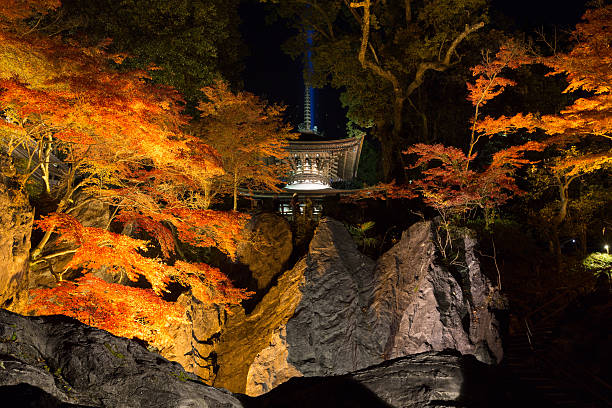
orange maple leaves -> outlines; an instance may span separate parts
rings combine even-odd
[[[570,105],[560,110],[559,114],[547,115],[537,118],[532,114],[518,114],[511,117],[487,118],[474,124],[477,131],[487,135],[524,129],[531,132],[538,128],[549,134],[558,137],[549,139],[551,143],[572,142],[586,136],[599,136],[612,139],[612,71],[610,67],[612,60],[612,50],[609,44],[609,39],[612,34],[612,5],[586,11],[583,22],[577,25],[573,33],[576,43],[569,52],[556,54],[548,57],[527,57],[524,52],[519,52],[514,60],[504,64],[504,57],[511,55],[511,46],[503,46],[494,62],[482,64],[473,69],[473,74],[477,77],[474,84],[468,84],[469,95],[468,99],[476,105],[479,101],[483,102],[497,95],[507,86],[514,85],[513,81],[500,80],[498,74],[502,68],[515,69],[524,64],[542,64],[552,69],[547,75],[565,75],[568,85],[563,93],[582,92],[583,96],[579,97]]]
[[[178,304],[162,300],[153,290],[136,288],[127,286],[109,283],[91,274],[87,274],[73,282],[63,281],[54,290],[44,289],[38,289],[31,291],[33,301],[29,308],[39,315],[47,315],[60,314],[71,316],[85,323],[110,332],[118,336],[137,337],[150,343],[160,348],[171,345],[172,339],[167,335],[166,330],[170,325],[185,321],[184,309]]]
[[[612,130],[612,98],[610,85],[612,81],[612,49],[608,41],[612,34],[612,6],[587,11],[583,22],[577,26],[574,35],[578,42],[569,53],[561,53],[548,57],[531,57],[523,47],[514,42],[509,42],[492,58],[484,52],[483,63],[472,69],[475,80],[468,84],[468,99],[475,107],[471,136],[467,156],[460,150],[452,147],[415,145],[406,152],[419,155],[415,166],[436,163],[436,167],[425,169],[423,178],[414,184],[422,191],[426,203],[438,209],[465,211],[477,206],[486,209],[503,203],[519,192],[512,175],[518,167],[530,162],[522,157],[523,152],[529,150],[541,151],[548,147],[559,147],[578,142],[587,137],[599,136],[610,139]],[[480,118],[480,108],[516,82],[501,76],[504,70],[512,70],[524,65],[537,63],[545,65],[553,70],[547,75],[565,74],[569,84],[564,92],[587,92],[557,114],[538,117],[532,113]],[[493,155],[491,163],[480,172],[475,172],[469,168],[475,156],[476,145],[482,137],[521,131],[532,133],[538,129],[552,136],[537,142],[531,142],[499,151]],[[561,179],[568,180],[565,185],[579,175],[598,170],[612,164],[612,155],[609,150],[587,151],[578,152],[574,146],[575,154],[568,155],[562,160],[557,160],[551,169]]]
[[[164,302],[160,297],[172,282],[180,283],[200,300],[220,304],[237,303],[249,295],[245,290],[234,288],[222,272],[208,265],[177,260],[176,248],[178,240],[193,246],[215,246],[233,258],[241,229],[247,217],[241,214],[208,210],[200,198],[208,180],[224,173],[218,153],[199,138],[182,131],[188,119],[183,115],[180,94],[169,88],[153,85],[142,71],[114,71],[107,66],[110,60],[117,61],[117,56],[106,54],[100,47],[84,48],[19,28],[19,19],[56,7],[58,2],[49,0],[38,2],[16,0],[2,3],[0,9],[6,23],[0,27],[0,108],[3,113],[0,128],[0,141],[10,153],[19,150],[28,157],[24,181],[41,173],[48,194],[57,202],[56,210],[36,222],[45,234],[32,250],[32,264],[47,265],[52,272],[54,263],[59,256],[73,254],[65,268],[95,272],[102,269],[111,274],[123,274],[133,282],[145,277],[152,289],[133,288],[106,282],[90,274],[71,282],[60,282],[56,288],[36,290],[29,310],[39,314],[64,313],[119,335],[136,336],[161,344],[165,341],[162,330],[170,320],[182,320],[184,311],[176,304]],[[93,197],[112,209],[107,229],[85,226],[70,214]],[[131,223],[146,232],[151,242],[112,232],[108,227],[118,223]],[[156,243],[161,253],[154,257],[151,248]],[[63,164],[54,170],[51,163]],[[59,281],[63,273],[54,271]]]

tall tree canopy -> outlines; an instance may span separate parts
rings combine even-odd
[[[196,131],[205,142],[216,149],[220,156],[226,174],[211,179],[205,198],[209,202],[217,192],[231,191],[233,198],[233,209],[237,211],[238,187],[259,188],[275,191],[279,191],[280,178],[287,169],[278,162],[287,155],[286,147],[288,141],[298,136],[290,133],[290,127],[283,122],[282,115],[284,108],[276,105],[267,105],[258,97],[248,92],[233,93],[224,82],[219,81],[213,86],[207,87],[202,90],[206,96],[206,101],[199,104],[198,108],[202,113],[202,120],[195,125]]]
[[[419,2],[408,0],[394,0],[390,1],[370,0],[355,2],[348,0],[291,0],[278,2],[277,11],[281,17],[290,20],[300,33],[288,42],[286,49],[295,56],[303,55],[306,50],[312,50],[313,70],[305,70],[309,80],[315,87],[327,84],[343,89],[342,102],[348,109],[349,119],[362,126],[373,126],[373,133],[381,141],[384,176],[389,179],[398,168],[400,147],[415,141],[429,142],[427,131],[409,134],[405,129],[406,122],[417,119],[427,128],[427,117],[414,97],[430,73],[446,71],[458,63],[466,42],[486,23],[486,0],[430,0]],[[441,91],[430,87],[427,91],[433,93]]]
[[[20,174],[21,189],[30,183],[43,184],[41,198],[54,208],[36,224],[45,234],[34,245],[31,255],[31,266],[43,266],[60,282],[56,288],[36,290],[29,309],[42,314],[61,312],[124,336],[140,335],[160,346],[168,340],[160,330],[170,320],[181,317],[181,309],[159,298],[171,282],[179,282],[200,300],[220,304],[235,303],[245,298],[245,291],[234,288],[220,271],[207,265],[181,261],[175,250],[175,239],[200,247],[216,246],[232,258],[245,216],[240,214],[208,210],[198,198],[208,178],[224,173],[217,153],[198,138],[181,131],[188,119],[181,114],[180,95],[173,89],[152,84],[144,71],[118,72],[108,67],[110,61],[119,61],[121,56],[106,53],[99,48],[71,45],[58,37],[50,38],[33,29],[36,19],[22,19],[45,11],[37,7],[24,7],[22,13],[2,16],[0,59],[0,141],[4,152],[14,155]],[[144,277],[152,289],[129,289],[87,275],[73,283],[63,282],[67,270],[96,272],[101,267],[114,274],[124,274],[134,282]],[[101,200],[112,209],[111,219],[104,228],[85,226],[73,215],[91,199]],[[133,223],[149,235],[148,241],[119,234],[121,224]],[[57,258],[71,254],[72,258],[62,271],[55,269]],[[159,249],[159,254],[144,255],[153,245]],[[62,165],[56,169],[52,162]]]
[[[123,65],[129,69],[135,68],[142,69],[154,65],[162,69],[151,71],[152,77],[156,82],[172,86],[193,103],[202,96],[199,90],[221,76],[234,83],[239,82],[244,51],[239,31],[238,0],[92,0],[65,0],[55,15],[50,15],[43,28],[47,32],[79,37],[81,42],[86,41],[90,44],[97,44],[109,38],[113,41],[108,47],[109,51],[127,53],[128,57]]]

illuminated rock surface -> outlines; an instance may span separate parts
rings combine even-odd
[[[472,356],[462,356],[458,353],[440,352],[427,352],[384,362],[378,365],[341,376],[325,377],[294,378],[276,388],[267,394],[251,399],[243,398],[243,402],[247,408],[280,407],[303,408],[343,407],[360,408],[378,408],[473,407],[484,407],[499,406],[491,402],[501,399],[495,394],[494,383],[496,378],[491,368],[479,362]]]
[[[501,359],[502,352],[497,322],[490,308],[496,296],[489,281],[481,274],[474,253],[474,241],[467,236],[464,240],[464,253],[452,271],[444,267],[434,244],[435,238],[432,222],[417,223],[404,233],[400,242],[383,256],[377,264],[359,252],[343,225],[331,219],[323,219],[317,229],[306,257],[279,278],[278,282],[248,316],[240,309],[229,317],[216,349],[219,369],[214,385],[250,395],[260,395],[295,376],[328,376],[345,374],[380,363],[385,360],[427,351],[440,351],[448,348],[476,356],[481,361],[490,363]]]
[[[253,216],[247,225],[247,230],[250,234],[248,240],[239,244],[237,255],[240,261],[248,266],[257,282],[259,289],[266,288],[274,277],[280,273],[283,269],[292,252],[292,234],[290,226],[287,220],[280,215],[268,213],[264,213]]]
[[[485,363],[495,363],[501,361],[503,354],[498,323],[492,310],[499,302],[499,296],[488,279],[480,270],[479,262],[475,254],[476,241],[468,236],[463,236],[463,242],[457,249],[460,255],[452,254],[447,260],[441,257],[434,242],[444,242],[437,239],[433,222],[420,222],[405,231],[399,243],[381,257],[375,271],[375,289],[368,319],[368,324],[374,333],[390,334],[372,337],[387,359],[433,350],[455,349],[464,354],[472,354]]]
[[[15,301],[14,297],[25,281],[28,267],[30,244],[30,237],[33,219],[33,212],[25,195],[19,189],[17,185],[11,187],[11,178],[14,174],[15,169],[1,155],[0,160],[0,281],[0,306],[11,304]]]
[[[189,372],[197,374],[205,383],[211,384],[214,379],[215,359],[215,344],[223,325],[225,318],[225,313],[222,307],[203,303],[187,293],[181,295],[177,301],[186,306],[187,323],[180,322],[168,327],[167,331],[174,340],[170,347],[159,351],[165,358],[179,363]]]
[[[148,351],[137,342],[113,336],[106,332],[86,326],[71,319],[60,317],[45,317],[27,318],[0,309],[0,396],[3,401],[11,401],[16,406],[57,407],[61,406],[122,407],[161,407],[222,408],[242,407],[241,403],[229,393],[207,386],[196,380],[179,365]]]

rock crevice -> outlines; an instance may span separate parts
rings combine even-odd
[[[502,352],[497,322],[489,304],[494,291],[492,285],[481,272],[474,251],[476,243],[469,235],[461,238],[466,261],[460,277],[445,267],[436,248],[435,228],[431,222],[420,222],[405,231],[400,241],[376,262],[361,254],[343,225],[328,218],[321,220],[312,240],[307,256],[292,269],[281,275],[277,283],[248,316],[239,311],[229,318],[217,348],[220,369],[214,384],[234,391],[257,395],[264,393],[292,377],[341,375],[371,366],[387,360],[423,352],[453,349],[465,354],[472,354],[480,361],[491,363],[501,360]]]

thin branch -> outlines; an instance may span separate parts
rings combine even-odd
[[[412,20],[411,1],[412,0],[405,0],[405,18],[406,26],[408,27]]]
[[[72,254],[77,252],[77,249],[69,249],[71,250],[66,250],[50,254],[51,255],[46,255],[42,257],[33,263],[37,263],[44,260],[48,260],[57,257]]]
[[[496,246],[495,245],[493,237],[491,237],[492,246],[493,250],[493,254],[492,256],[478,251],[479,255],[492,259],[493,259],[495,267],[497,272],[498,282],[498,289],[500,292],[502,288],[501,279],[501,272],[497,262]]]

